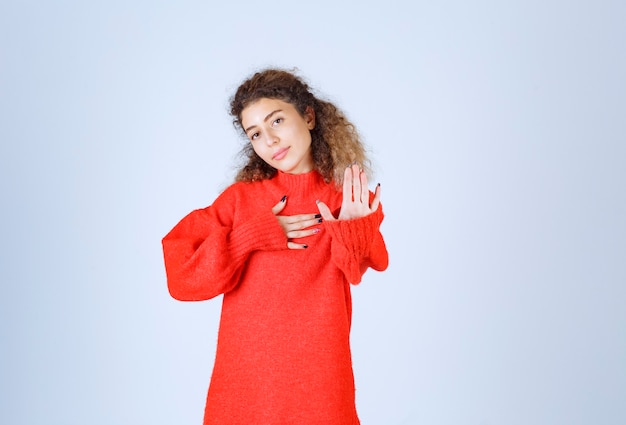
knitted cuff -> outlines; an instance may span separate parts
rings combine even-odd
[[[278,250],[287,248],[287,238],[275,215],[270,210],[259,214],[253,218],[233,228],[229,236],[229,244],[231,251],[236,258],[247,255],[253,251],[258,250]]]
[[[378,208],[375,212],[364,217],[356,219],[348,220],[325,221],[325,227],[330,234],[334,242],[342,245],[350,256],[355,259],[361,259],[366,256],[383,219],[382,209]]]

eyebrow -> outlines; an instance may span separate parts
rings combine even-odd
[[[282,112],[282,109],[278,109],[271,112],[265,117],[263,121],[266,122],[275,114],[279,112]],[[251,125],[253,126],[250,126],[243,131],[247,134],[249,130],[257,126],[255,125]]]

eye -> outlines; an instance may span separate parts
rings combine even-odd
[[[282,118],[277,118],[273,121],[273,125],[275,125],[279,124],[283,122],[283,118],[281,117]]]
[[[250,135],[249,134],[249,138],[252,142],[253,141],[259,137],[259,132],[256,132],[254,133]]]

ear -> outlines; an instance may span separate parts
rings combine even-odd
[[[305,110],[304,117],[305,120],[307,124],[309,130],[311,130],[315,128],[315,113],[314,109],[310,106],[307,106]]]

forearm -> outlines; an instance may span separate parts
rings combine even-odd
[[[231,290],[237,285],[241,272],[250,253],[256,250],[270,250],[285,249],[287,240],[272,213],[261,213],[241,224],[232,227],[221,225],[205,210],[198,210],[184,218],[163,240],[163,247],[168,286],[171,295],[176,299],[189,301],[206,300]]]

